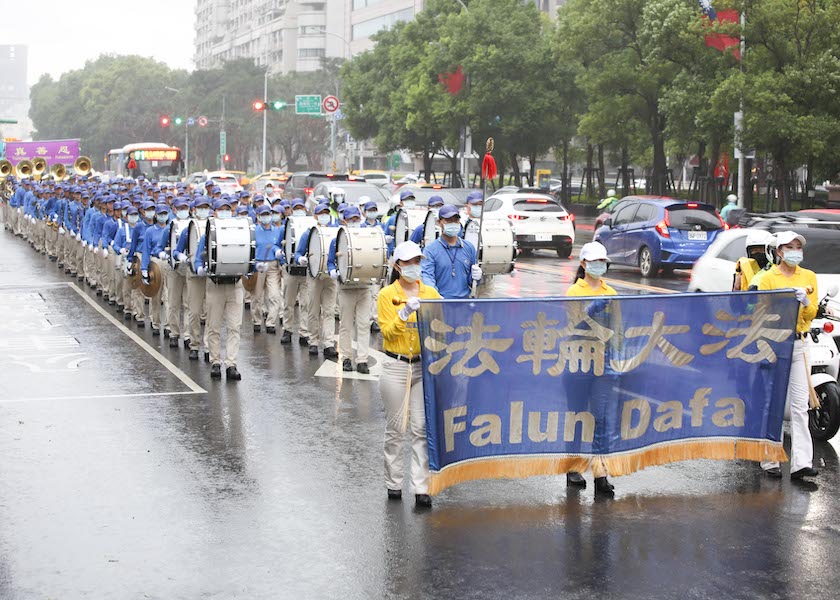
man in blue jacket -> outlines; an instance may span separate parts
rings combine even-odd
[[[470,297],[472,281],[480,281],[482,274],[477,262],[476,250],[470,242],[463,240],[460,236],[461,227],[459,210],[452,204],[441,207],[439,214],[439,222],[441,229],[441,236],[424,249],[425,257],[422,262],[422,276],[424,284],[435,287],[444,299],[461,299]]]
[[[269,205],[261,204],[254,210],[257,221],[255,229],[256,255],[256,272],[250,276],[257,277],[257,282],[251,297],[251,312],[254,332],[260,332],[265,314],[266,333],[275,333],[281,305],[281,294],[280,290],[281,282],[280,260],[283,256],[281,248],[281,228],[272,224],[272,210]]]

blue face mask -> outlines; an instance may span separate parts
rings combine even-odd
[[[181,220],[186,219],[189,217],[189,211],[187,210],[178,210],[176,214],[177,218]]]
[[[444,235],[451,237],[457,237],[461,231],[461,227],[460,223],[445,223],[443,227],[443,231]]]
[[[376,211],[368,211],[366,214],[367,218],[371,220],[375,220],[378,216],[378,212]]]
[[[281,220],[282,215],[278,213],[275,213],[271,215],[271,218],[272,222],[277,223],[279,223]]]
[[[304,217],[307,215],[306,214],[305,210],[294,210],[292,214],[292,216],[296,218]]]
[[[482,215],[483,207],[480,205],[471,205],[470,208],[470,212],[472,217],[478,218]]]
[[[802,250],[784,250],[783,261],[789,265],[794,267],[800,264],[804,258],[804,254]]]
[[[267,225],[271,223],[271,215],[260,215],[259,218],[260,223],[264,225]]]
[[[607,266],[606,262],[602,261],[592,261],[587,263],[585,267],[585,272],[589,275],[595,279],[600,279],[607,271]]]
[[[139,219],[139,215],[137,214],[127,215],[127,219],[130,224],[135,224],[137,223]]]
[[[216,218],[223,220],[230,218],[232,216],[232,212],[229,210],[219,210],[216,214]]]
[[[318,223],[325,226],[330,223],[330,215],[328,214],[319,214],[317,217]]]
[[[207,219],[209,215],[209,208],[197,208],[196,210],[196,214],[197,218],[202,219]]]
[[[168,215],[169,214],[164,213],[156,215],[156,219],[159,223],[164,224],[168,222]]]

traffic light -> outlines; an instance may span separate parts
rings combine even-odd
[[[224,162],[226,163],[230,161],[230,157],[229,154],[224,154],[223,159]]]
[[[181,117],[175,117],[173,120],[174,125],[178,126],[182,125],[183,121],[183,118]]]
[[[260,100],[258,100],[253,102],[253,109],[258,112],[265,110],[266,106],[265,102]]]
[[[160,117],[160,123],[161,127],[165,127],[163,128],[169,127],[170,123],[170,119],[169,117],[164,115]]]
[[[277,100],[272,102],[268,105],[274,110],[280,110],[286,107],[287,105],[286,101]]]

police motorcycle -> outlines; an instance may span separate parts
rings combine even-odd
[[[840,388],[838,384],[838,374],[840,374],[840,324],[836,325],[840,320],[828,307],[829,301],[838,294],[838,286],[832,286],[819,304],[817,315],[808,334],[808,364],[810,368],[810,382],[820,400],[820,407],[809,410],[809,428],[814,441],[828,441],[840,430]]]

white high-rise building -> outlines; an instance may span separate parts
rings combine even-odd
[[[29,97],[29,88],[27,84],[27,45],[0,45],[0,119],[17,121],[17,123],[0,124],[0,141],[4,138],[12,138],[24,140],[30,140],[32,127],[28,114],[30,104]]]

